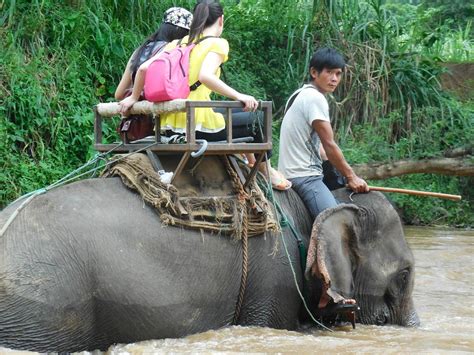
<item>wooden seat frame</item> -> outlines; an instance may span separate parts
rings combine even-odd
[[[231,161],[246,189],[255,175],[259,164],[263,159],[266,152],[272,149],[272,101],[261,101],[258,108],[263,111],[264,116],[263,129],[263,143],[232,143],[232,108],[243,108],[243,103],[236,101],[198,101],[176,100],[162,103],[153,103],[146,101],[137,102],[130,110],[130,114],[152,114],[155,118],[155,133],[154,142],[125,142],[120,145],[103,143],[102,123],[104,118],[109,118],[120,114],[120,106],[116,103],[101,103],[94,107],[95,120],[94,125],[94,149],[101,152],[107,152],[112,150],[117,153],[131,152],[146,149],[158,154],[183,154],[173,176],[173,180],[181,173],[192,153],[199,150],[202,146],[196,141],[195,130],[195,108],[223,108],[227,111],[224,115],[227,131],[227,137],[226,142],[209,142],[203,155],[229,155],[245,153],[254,153],[257,160],[246,179],[232,158]],[[178,144],[171,144],[161,143],[160,131],[161,127],[159,117],[160,113],[177,111],[186,112],[186,143]]]

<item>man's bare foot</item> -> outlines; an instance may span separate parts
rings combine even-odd
[[[323,309],[321,308],[325,308],[329,304],[351,304],[355,305],[357,303],[355,299],[340,299],[336,302],[325,292],[323,292],[323,294],[320,299],[319,301],[318,308]]]
[[[339,303],[346,304],[356,304],[356,300],[354,299],[345,299],[341,302]]]
[[[318,309],[316,314],[322,317],[330,316],[338,314],[346,314],[360,310],[354,299],[346,299],[334,304],[333,302],[329,303],[324,307]]]
[[[270,181],[272,185],[273,188],[277,190],[284,191],[289,189],[293,186],[292,185],[291,181],[287,180],[281,172],[270,166],[269,173],[268,175],[267,171],[267,167],[265,162],[263,162],[259,164],[259,170],[265,177],[270,176]],[[253,167],[253,163],[249,162],[248,166]]]

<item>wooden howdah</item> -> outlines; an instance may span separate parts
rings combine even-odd
[[[151,114],[155,115],[155,146],[149,147],[153,151],[162,153],[191,152],[199,150],[200,146],[195,139],[195,117],[194,113],[196,108],[208,107],[213,108],[226,108],[228,113],[224,115],[228,129],[227,142],[223,143],[210,142],[205,154],[227,154],[253,152],[255,153],[267,151],[272,149],[272,103],[269,101],[261,101],[259,107],[263,112],[264,116],[264,143],[231,143],[232,131],[232,108],[243,108],[243,103],[234,101],[200,101],[174,100],[174,101],[159,103],[153,103],[146,101],[137,102],[131,109],[131,114]],[[114,148],[114,152],[120,153],[135,151],[150,145],[153,142],[130,143],[126,143],[121,146],[117,147],[117,144],[105,144],[102,140],[102,123],[104,119],[119,115],[120,106],[115,103],[101,103],[95,106],[94,110],[95,114],[95,138],[94,147],[97,151],[106,152]],[[187,118],[187,124],[186,131],[187,143],[179,144],[162,144],[160,141],[160,125],[159,114],[166,112],[175,112],[182,111],[186,112]]]
[[[223,108],[227,111],[224,115],[227,132],[227,138],[225,142],[209,142],[203,155],[228,155],[246,153],[252,153],[256,155],[257,163],[247,177],[245,185],[255,176],[258,163],[262,161],[265,153],[272,149],[272,101],[260,101],[258,109],[263,112],[263,143],[238,143],[232,142],[232,109],[244,107],[240,101],[200,101],[174,100],[169,102],[155,103],[147,101],[140,101],[134,104],[129,114],[153,114],[155,119],[155,136],[148,139],[134,142],[112,143],[103,143],[102,120],[120,115],[120,107],[117,102],[97,104],[94,108],[95,119],[94,126],[94,149],[100,152],[126,153],[130,152],[148,150],[159,156],[163,154],[182,155],[174,172],[176,177],[180,173],[193,153],[200,150],[201,144],[195,140],[195,108]],[[159,115],[165,112],[186,112],[187,119],[186,132],[186,142],[178,144],[161,143],[160,132],[160,122]]]

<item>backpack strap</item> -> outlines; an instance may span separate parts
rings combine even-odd
[[[284,114],[288,113],[287,112],[290,108],[299,94],[305,89],[308,88],[312,88],[316,90],[318,89],[314,87],[315,86],[308,84],[310,85],[305,85],[294,92],[290,97],[287,102],[285,106]]]
[[[168,43],[169,42],[161,41],[157,41],[153,42],[148,43],[150,44],[153,43],[153,47],[151,51],[145,57],[144,53],[139,59],[138,65],[135,71],[132,72],[132,83],[134,83],[138,68],[140,67],[140,65],[147,61],[147,60],[151,58],[164,49],[164,48]],[[162,42],[161,44],[159,43]]]
[[[195,42],[196,45],[205,40],[205,39],[212,38],[221,38],[217,36],[205,36],[203,37],[202,37]]]
[[[153,50],[151,54],[148,59],[152,57],[162,50],[168,43],[168,42],[163,41],[163,43]]]
[[[194,91],[202,85],[202,84],[198,79],[194,84],[190,85],[190,90],[193,91]],[[204,40],[210,38],[219,38],[221,37],[213,36],[204,36],[196,41],[194,44],[196,45],[203,41]],[[221,70],[221,71],[224,77],[225,82],[226,80],[226,76],[224,71],[222,65],[220,66]],[[179,43],[178,44],[179,46]]]

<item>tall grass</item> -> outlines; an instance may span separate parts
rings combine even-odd
[[[329,45],[339,48],[346,56],[348,63],[347,75],[333,101],[334,125],[345,136],[350,135],[352,125],[356,123],[377,125],[379,119],[394,111],[400,111],[403,116],[392,130],[394,135],[392,141],[412,133],[411,113],[418,108],[429,106],[437,107],[444,115],[451,116],[455,114],[449,108],[449,101],[440,86],[437,77],[440,72],[440,67],[429,55],[407,52],[405,47],[398,41],[401,31],[396,19],[386,10],[381,0],[358,1],[350,0],[328,0],[316,10],[314,32],[320,34],[316,41],[316,45]]]

